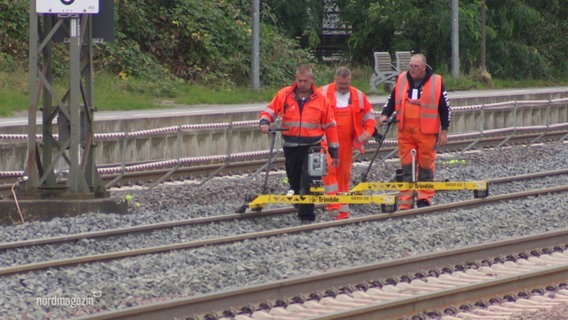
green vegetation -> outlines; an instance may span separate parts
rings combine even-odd
[[[196,104],[231,104],[261,102],[268,102],[279,88],[263,88],[258,92],[249,88],[232,88],[222,89],[199,85],[192,85],[182,80],[164,80],[160,81],[142,80],[132,77],[123,79],[108,73],[99,73],[95,78],[94,99],[97,110],[135,110],[167,107],[173,104],[191,105]],[[24,70],[12,72],[0,72],[0,116],[9,116],[18,111],[25,111],[28,107],[28,77]],[[449,75],[445,75],[445,83],[449,91],[464,90],[478,90],[492,88],[512,88],[563,85],[559,82],[539,80],[528,80],[524,81],[510,80],[494,80],[493,86],[472,80],[468,77],[461,77],[457,80],[452,79]],[[353,71],[353,85],[368,93],[371,68],[355,67]],[[332,80],[334,70],[332,66],[326,66],[324,70],[318,73],[316,84],[320,86]],[[380,96],[388,93],[379,91]],[[64,84],[60,83],[58,87],[63,88]]]
[[[313,53],[319,44],[323,17],[322,0],[261,1],[261,19],[260,68],[262,91],[250,90],[251,1],[235,0],[142,0],[136,1],[114,0],[115,22],[115,41],[97,46],[94,53],[95,85],[94,100],[99,110],[115,110],[153,108],[176,104],[233,103],[268,101],[279,88],[292,82],[294,70],[298,63],[307,63],[313,66],[316,73],[316,85],[322,85],[332,80],[335,65],[325,64]],[[560,0],[541,1],[527,0],[512,1],[486,0],[486,75],[478,71],[481,67],[481,0],[461,1],[459,13],[461,77],[453,80],[449,75],[451,56],[450,25],[450,7],[447,0],[423,1],[325,0],[338,6],[341,20],[351,26],[352,33],[347,45],[349,49],[339,64],[349,65],[354,73],[353,84],[364,91],[369,91],[368,80],[372,70],[372,51],[412,51],[425,53],[431,66],[444,76],[447,89],[451,91],[493,88],[553,85],[566,83],[568,71],[568,42],[564,40],[568,30],[568,7]],[[0,0],[0,19],[4,22],[0,27],[0,117],[27,109],[29,92],[27,71],[29,0]],[[57,92],[65,92],[68,50],[65,44],[54,44],[53,74]]]
[[[22,72],[10,71],[12,72],[0,72],[0,116],[7,116],[11,115],[16,111],[23,110],[27,110],[28,106],[28,92],[29,94],[27,75]]]

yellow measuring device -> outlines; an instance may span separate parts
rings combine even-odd
[[[253,210],[257,210],[269,204],[329,204],[336,203],[359,204],[377,204],[384,205],[384,210],[387,212],[392,212],[396,211],[396,205],[397,199],[396,195],[390,195],[386,194],[378,195],[349,194],[333,195],[314,194],[306,195],[291,195],[293,196],[283,195],[267,194],[257,196],[255,199],[248,203],[248,207]]]

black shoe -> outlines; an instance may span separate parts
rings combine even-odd
[[[425,199],[420,199],[419,201],[418,199],[417,206],[418,208],[427,207],[429,207],[431,205],[429,201]]]

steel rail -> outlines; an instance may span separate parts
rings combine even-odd
[[[19,249],[33,246],[44,245],[48,245],[75,241],[85,239],[90,239],[124,235],[141,232],[152,231],[169,228],[206,224],[218,222],[222,222],[239,219],[263,217],[282,214],[290,212],[290,208],[283,208],[279,209],[274,209],[247,215],[239,214],[230,214],[178,220],[127,227],[105,230],[81,233],[52,237],[10,242],[0,243],[0,250]]]
[[[415,316],[422,311],[448,307],[455,304],[472,303],[491,297],[504,296],[513,292],[517,292],[521,288],[529,289],[542,288],[552,284],[565,283],[568,270],[568,264],[525,273],[521,275],[502,276],[496,279],[460,286],[453,288],[390,301],[330,314],[318,317],[312,317],[305,320],[357,320],[380,319],[396,319]]]
[[[501,195],[458,202],[395,212],[391,214],[375,215],[371,215],[343,220],[326,222],[264,231],[218,238],[179,243],[136,249],[55,260],[44,262],[25,264],[0,269],[0,276],[5,276],[52,268],[77,265],[94,262],[98,262],[150,254],[162,253],[171,251],[193,249],[206,246],[230,244],[247,240],[298,233],[320,229],[335,227],[346,224],[352,224],[390,219],[397,219],[465,207],[476,206],[501,201],[511,200],[530,196],[541,195],[547,195],[553,193],[560,193],[568,191],[568,185],[560,186]]]
[[[184,319],[190,317],[198,319],[208,314],[213,314],[234,308],[250,305],[257,305],[261,303],[311,293],[363,283],[367,283],[372,280],[386,279],[395,275],[415,274],[427,270],[435,269],[442,265],[460,265],[489,258],[500,257],[503,253],[522,252],[555,246],[559,244],[568,245],[568,229],[474,246],[450,250],[442,252],[365,265],[318,274],[276,281],[264,284],[192,297],[175,299],[170,301],[155,303],[79,317],[78,320],[140,319],[138,320],[170,319],[176,317]],[[416,306],[424,297],[416,297],[404,301],[388,302],[383,308],[390,307],[400,312],[403,302],[408,306]],[[321,317],[316,319],[357,319],[346,317],[343,313],[330,318]],[[370,316],[362,319],[377,319],[382,317]],[[563,270],[554,270],[556,276]],[[518,276],[511,280],[522,280]],[[410,310],[415,313],[421,309]],[[422,307],[433,306],[433,303]],[[564,280],[567,273],[563,273]],[[444,298],[448,299],[447,294]]]
[[[163,229],[176,227],[189,226],[219,222],[223,222],[240,219],[247,219],[272,216],[290,213],[294,213],[295,209],[287,207],[285,208],[276,208],[243,214],[227,214],[197,218],[184,219],[136,226],[89,232],[42,238],[0,243],[0,250],[7,250],[20,249],[33,246],[55,244],[87,239],[101,238]],[[568,174],[568,169],[563,169],[512,176],[492,179],[486,182],[490,185],[500,184],[560,175]]]

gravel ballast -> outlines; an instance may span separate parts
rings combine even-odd
[[[156,254],[73,267],[57,268],[47,273],[31,273],[2,277],[0,289],[0,319],[58,319],[93,311],[116,309],[156,300],[205,293],[364,264],[560,229],[567,228],[568,197],[564,194],[551,194],[524,200],[495,203],[482,209],[462,209],[408,219],[359,224],[215,247]],[[255,177],[238,176],[213,179],[201,187],[195,183],[174,183],[157,186],[150,193],[141,188],[111,190],[115,197],[132,197],[130,214],[88,214],[72,218],[60,218],[47,222],[36,222],[0,228],[0,242],[5,242],[130,226],[234,212],[235,208],[243,204],[245,192],[254,193],[259,190],[264,178],[261,174]],[[300,221],[293,215],[280,216],[187,228],[180,227],[150,234],[135,234],[117,239],[93,239],[69,245],[0,254],[0,268],[39,261],[158,245],[170,242],[188,241],[297,225]],[[518,146],[460,154],[440,154],[437,161],[436,180],[480,180],[568,168],[568,153],[566,144],[554,143],[529,147]],[[490,187],[490,195],[568,184],[568,178],[563,176]],[[377,162],[367,180],[377,181],[389,179],[397,166],[397,161]],[[471,192],[441,192],[436,195],[434,204],[464,200],[473,198]],[[271,172],[269,189],[282,194],[287,188],[280,172]],[[377,206],[353,206],[350,214],[354,217],[366,214],[381,214]],[[362,162],[354,166],[353,178],[358,178],[366,167]],[[82,297],[84,302],[74,307],[60,304]],[[331,220],[325,214],[320,213],[316,221]]]

